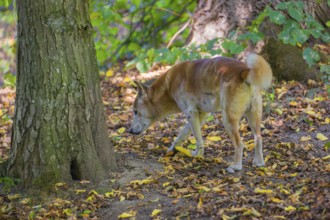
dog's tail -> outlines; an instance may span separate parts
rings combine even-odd
[[[247,56],[246,63],[250,70],[247,76],[246,80],[247,82],[260,88],[267,89],[271,86],[272,78],[272,71],[269,64],[267,62],[264,58],[256,54],[252,53]]]

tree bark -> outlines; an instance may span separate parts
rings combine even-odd
[[[111,168],[116,168],[114,153],[108,135],[99,82],[100,82],[92,32],[88,9],[88,0],[17,0],[18,26],[17,89],[11,148],[8,169],[9,176],[21,179],[23,185],[27,186],[31,184],[36,187],[49,188],[55,182],[86,179],[95,181],[103,179]]]
[[[268,5],[275,7],[278,3],[288,1],[286,0],[234,0],[230,1],[222,0],[208,0],[204,1],[199,1],[193,16],[191,32],[188,38],[188,44],[194,44],[199,45],[215,38],[226,38],[231,31],[244,29]],[[260,53],[266,57],[272,66],[274,76],[280,79],[292,80],[293,79],[303,81],[309,79],[320,79],[320,72],[315,68],[309,68],[303,58],[301,49],[295,47],[290,45],[284,45],[281,41],[277,39],[277,35],[281,30],[273,24],[267,23],[261,27],[266,36],[263,44],[266,45],[261,53],[260,48],[254,48],[250,47],[247,49]],[[323,0],[322,4],[316,3],[318,0],[306,1],[306,11],[314,11],[314,16],[321,22],[326,22],[329,17],[327,2]],[[293,61],[288,62],[289,59]]]

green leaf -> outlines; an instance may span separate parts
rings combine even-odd
[[[289,31],[287,30],[285,31],[280,32],[278,36],[281,41],[285,44],[289,44],[291,40],[291,36]]]
[[[305,43],[308,40],[309,36],[309,32],[307,30],[299,29],[295,29],[297,30],[293,30],[292,33],[292,34],[297,41],[298,42],[301,44]]]
[[[246,33],[239,36],[238,39],[239,40],[250,40],[255,44],[264,38],[264,34],[260,32],[256,33],[257,32],[246,32]]]
[[[16,83],[16,75],[15,75],[11,73],[6,73],[4,76],[4,86],[7,87],[7,86],[11,87],[15,87]]]
[[[330,74],[330,65],[320,65],[320,72],[321,72],[325,73]]]
[[[151,67],[150,64],[148,64],[145,60],[141,60],[137,62],[136,67],[139,71],[139,72],[144,73],[142,72],[147,72],[150,68]]]
[[[288,8],[288,2],[282,2],[278,4],[277,4],[275,8],[278,9],[279,9],[283,10]]]
[[[302,10],[298,9],[294,7],[289,7],[288,12],[291,17],[300,22],[302,21],[304,16],[303,15],[303,14]]]
[[[317,38],[321,37],[322,33],[322,30],[318,29],[310,29],[309,31],[313,36],[313,37]]]
[[[330,27],[330,21],[327,21],[326,24],[327,27]]]
[[[280,25],[285,23],[286,19],[283,13],[279,11],[273,10],[272,9],[269,13],[269,17],[271,22],[276,24]]]
[[[303,50],[303,57],[309,66],[310,67],[316,63],[316,62],[320,60],[320,56],[317,51],[314,50],[308,47]]]
[[[223,48],[226,49],[229,54],[229,55],[233,55],[237,54],[241,52],[245,49],[244,46],[237,43],[233,41],[224,41],[222,44]]]
[[[322,34],[321,39],[326,43],[330,43],[330,34],[327,32],[326,32]]]

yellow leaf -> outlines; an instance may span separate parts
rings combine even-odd
[[[272,202],[277,203],[283,203],[284,201],[278,198],[272,197],[271,200]]]
[[[315,96],[313,100],[316,101],[324,101],[325,100],[324,97],[316,96],[316,98]]]
[[[216,142],[216,141],[220,141],[221,139],[221,137],[217,136],[208,136],[207,138],[208,140]]]
[[[196,144],[196,139],[194,138],[190,139],[189,140],[191,144]]]
[[[312,139],[311,138],[310,136],[302,136],[300,140],[302,142],[308,141]]]
[[[297,106],[297,102],[295,101],[291,101],[290,104],[290,106]]]
[[[56,188],[57,187],[61,187],[66,185],[66,183],[62,182],[58,182],[60,183],[55,183]]]
[[[239,182],[240,180],[240,178],[234,178],[231,180],[235,183]]]
[[[257,188],[253,191],[256,193],[263,194],[271,194],[272,192],[272,190],[269,190]]]
[[[292,211],[296,211],[296,208],[292,206],[288,206],[284,208],[286,212],[287,211],[289,212]]]
[[[163,182],[163,187],[168,187],[166,186],[170,185],[170,182],[165,182],[164,184]]]
[[[201,209],[203,205],[203,201],[201,197],[200,196],[199,201],[197,207],[197,209]]]
[[[21,200],[20,203],[26,205],[32,202],[32,199],[28,198],[25,198]]]
[[[135,180],[130,182],[130,184],[138,184],[139,185],[148,184],[154,181],[153,179],[147,179],[149,178],[142,180]]]
[[[189,157],[193,157],[192,156],[190,152],[191,151],[187,149],[182,147],[176,146],[175,149],[180,152]]]
[[[322,141],[324,141],[328,139],[328,138],[321,133],[317,133],[316,137],[318,137],[316,138]]]
[[[122,127],[120,128],[116,131],[120,134],[124,133],[126,129],[124,128],[126,127]]]
[[[209,192],[211,189],[205,186],[199,186],[196,188],[205,192]]]
[[[136,214],[136,212],[134,211],[129,211],[131,212],[126,213],[128,212],[125,212],[119,215],[118,218],[121,219],[134,217]]]
[[[330,159],[330,155],[328,155],[324,157],[323,156],[322,160],[326,160]]]
[[[330,124],[330,118],[328,116],[325,120],[325,124]]]
[[[124,201],[126,198],[125,197],[121,195],[120,198],[120,202]]]
[[[154,209],[151,214],[151,217],[154,217],[159,214],[162,210],[158,209]]]
[[[295,173],[291,173],[290,176],[292,177],[296,177],[298,173],[296,171]]]
[[[249,215],[253,215],[257,217],[260,217],[261,215],[259,212],[252,207],[252,209],[250,209],[246,210],[243,214],[243,216]]]
[[[85,193],[87,191],[85,190],[78,190],[80,189],[76,190],[76,194]]]
[[[114,73],[113,70],[109,69],[106,73],[106,77],[110,77],[113,76]]]
[[[7,196],[9,200],[14,200],[22,197],[21,194],[11,194]]]
[[[275,219],[285,219],[283,220],[288,219],[284,216],[278,216],[274,215],[276,216],[271,216]]]
[[[289,195],[290,193],[288,190],[284,189],[280,189],[280,193],[281,192],[284,194]]]

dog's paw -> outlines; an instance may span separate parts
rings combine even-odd
[[[231,165],[226,169],[228,173],[235,173],[235,171],[239,171],[242,170],[242,165]]]
[[[254,158],[253,163],[254,166],[260,167],[265,166],[265,163],[263,159],[260,159]]]
[[[191,150],[190,154],[194,157],[203,157],[204,153],[204,149],[194,149],[196,150]]]

